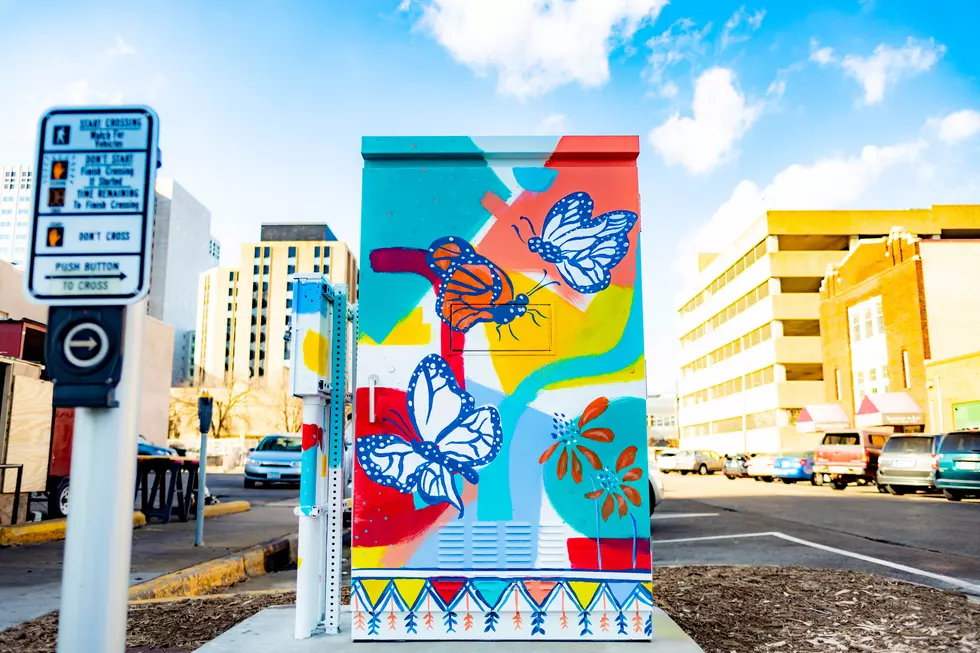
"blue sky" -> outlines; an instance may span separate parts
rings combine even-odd
[[[237,262],[237,243],[256,238],[261,221],[325,220],[356,249],[359,245],[360,137],[366,134],[452,134],[623,133],[640,135],[647,339],[651,391],[673,390],[676,295],[689,275],[696,251],[724,246],[764,208],[905,208],[946,203],[980,203],[980,41],[974,36],[980,8],[975,0],[930,3],[892,0],[739,1],[647,0],[298,0],[179,0],[165,3],[67,2],[30,3],[0,0],[0,61],[5,62],[0,102],[0,162],[30,161],[37,119],[52,104],[143,102],[161,114],[162,174],[174,177],[210,208],[226,265]]]

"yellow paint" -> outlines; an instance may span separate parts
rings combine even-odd
[[[303,563],[303,559],[300,557],[298,557],[297,560],[297,569],[300,569]]]
[[[538,319],[540,327],[536,326],[528,314],[513,322],[513,329],[519,340],[515,341],[506,328],[502,329],[502,338],[498,341],[495,325],[486,325],[487,338],[490,344],[492,361],[501,383],[504,394],[509,394],[529,375],[544,366],[558,360],[581,356],[602,354],[612,349],[620,340],[626,322],[621,317],[629,314],[633,299],[633,288],[613,285],[595,296],[584,312],[548,289],[534,295],[533,300],[541,304],[548,304],[547,320]],[[511,275],[516,287],[532,286],[536,281],[516,273]],[[529,353],[518,355],[513,354],[539,347],[549,348],[546,340],[551,337],[550,352],[537,355]],[[572,382],[577,385],[587,385],[596,381],[578,379]],[[622,372],[623,378],[628,376],[628,368]]]
[[[569,584],[570,589],[574,592],[580,604],[583,608],[587,608],[591,603],[597,592],[600,584],[596,582],[572,581]]]
[[[304,363],[307,368],[321,376],[325,376],[328,372],[328,341],[323,335],[310,329],[306,334],[303,343],[303,351]]]
[[[390,581],[386,579],[379,580],[375,579],[366,579],[361,581],[361,584],[365,591],[371,603],[372,607],[376,605],[381,595],[387,587]]]
[[[358,344],[369,345],[374,345],[378,344],[366,333],[361,333],[358,340]]]
[[[52,541],[64,540],[66,531],[67,522],[64,518],[14,525],[0,526],[0,547],[34,544]],[[133,527],[138,528],[146,525],[146,519],[143,513],[136,511],[133,515]]]
[[[426,579],[395,579],[394,582],[400,596],[410,608],[414,606],[426,583]]]
[[[644,363],[644,357],[641,355],[634,363],[623,369],[609,374],[569,379],[546,387],[547,390],[552,390],[597,385],[612,383],[624,383],[644,379],[645,368]]]
[[[327,475],[327,456],[321,456],[321,477],[325,478]]]
[[[384,341],[382,345],[426,345],[432,341],[432,330],[431,325],[424,323],[422,307],[420,306],[414,309],[402,320],[395,327]]]
[[[386,566],[381,561],[388,547],[362,547],[356,546],[352,548],[352,568],[377,568]]]
[[[644,588],[648,590],[651,594],[652,596],[652,582],[643,582],[642,584]]]
[[[215,517],[244,512],[250,510],[250,503],[247,501],[230,501],[230,502],[208,505],[204,506],[204,515],[206,518]]]

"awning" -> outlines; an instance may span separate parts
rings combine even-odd
[[[796,424],[797,431],[801,433],[811,433],[850,429],[850,420],[842,408],[837,404],[812,404],[804,407],[801,411]]]
[[[894,392],[866,395],[863,399],[855,415],[855,426],[860,427],[886,426],[897,425],[920,425],[924,423],[924,416],[923,411],[908,392]]]

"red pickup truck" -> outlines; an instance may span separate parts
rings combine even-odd
[[[813,468],[815,474],[820,476],[823,483],[829,483],[837,490],[843,490],[851,483],[875,483],[878,461],[882,448],[892,434],[889,430],[867,429],[826,433],[820,445],[815,448]]]

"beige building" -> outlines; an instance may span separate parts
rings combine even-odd
[[[814,435],[797,433],[794,422],[803,406],[824,403],[824,374],[820,332],[820,285],[829,266],[837,266],[860,239],[887,236],[896,225],[924,238],[974,238],[980,236],[980,205],[889,211],[768,211],[723,252],[699,256],[699,275],[678,297],[680,332],[679,421],[682,447],[702,448],[723,452],[791,449],[811,445]]]

